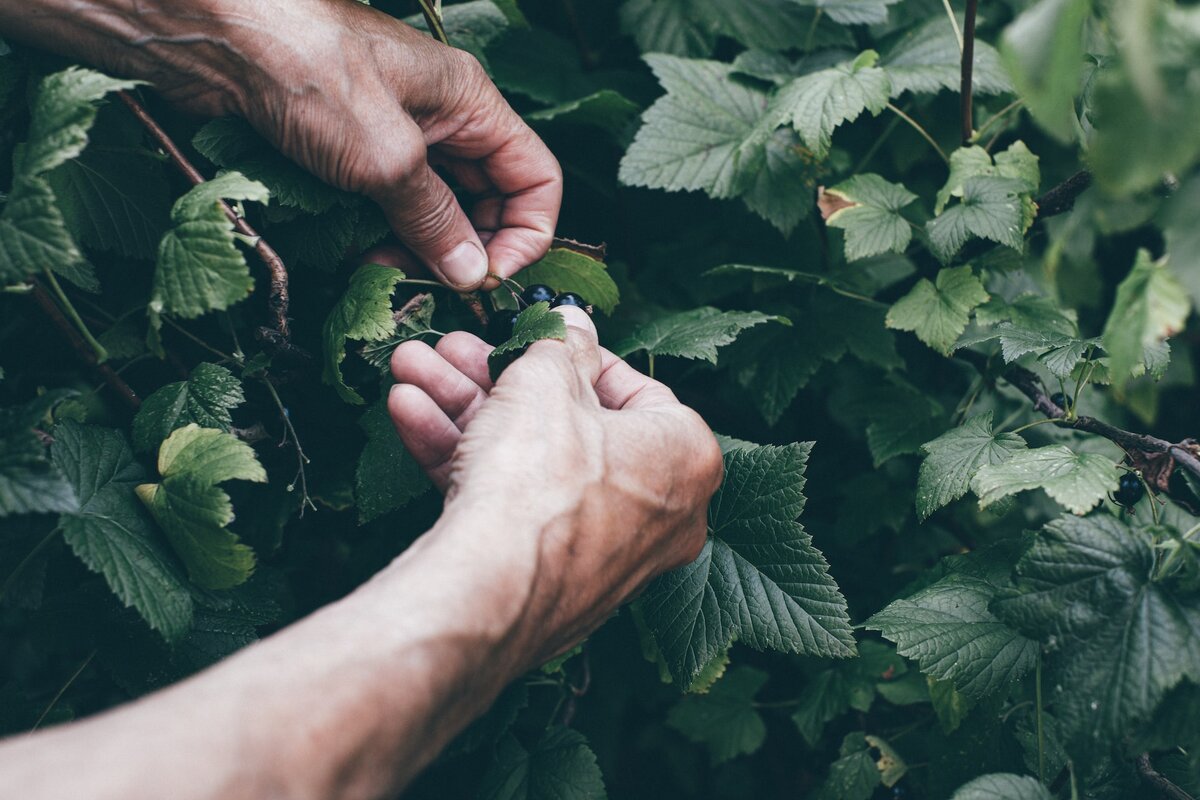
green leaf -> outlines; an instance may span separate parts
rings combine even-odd
[[[952,682],[947,680],[939,680],[931,675],[927,677],[927,690],[928,698],[937,717],[942,731],[948,734],[953,732],[959,728],[970,712],[973,702],[957,690]]]
[[[486,773],[478,796],[480,800],[601,800],[606,797],[602,777],[594,755],[582,734],[569,728],[556,726],[548,729],[533,747],[527,749],[512,734],[506,734],[497,745],[494,758]]]
[[[767,673],[750,667],[738,667],[731,670],[715,683],[706,694],[685,695],[668,711],[667,724],[692,741],[703,745],[708,749],[713,763],[717,764],[739,756],[752,754],[760,748],[766,738],[766,726],[754,703],[754,698],[768,678]]]
[[[805,4],[813,5],[828,15],[831,20],[842,25],[874,25],[886,23],[888,19],[888,6],[897,4],[901,0],[806,0]]]
[[[926,225],[933,253],[944,263],[949,262],[972,236],[989,240],[1020,251],[1024,249],[1022,199],[1023,184],[1016,180],[998,177],[971,177],[964,182],[962,201],[944,211]]]
[[[709,538],[699,557],[691,564],[664,575],[653,582],[641,600],[644,616],[673,678],[685,685],[735,640],[756,648],[830,657],[848,657],[855,652],[844,601],[828,572],[824,557],[812,546],[810,536],[795,519],[804,507],[803,474],[811,444],[733,450],[725,454],[726,478],[709,507]]]
[[[831,763],[829,776],[812,795],[813,800],[869,800],[881,782],[881,773],[871,755],[865,735],[860,732],[846,734],[840,749],[840,757]]]
[[[996,613],[1028,633],[1045,638],[1052,653],[1047,665],[1046,683],[1054,688],[1048,696],[1073,754],[1093,754],[1120,740],[1139,723],[1148,720],[1169,690],[1186,678],[1195,682],[1200,675],[1200,609],[1194,596],[1178,596],[1150,578],[1156,559],[1148,538],[1110,515],[1098,514],[1083,518],[1062,517],[1046,526],[1017,565],[1018,583],[1015,591],[995,604]]]
[[[824,191],[824,195],[835,199],[838,208],[825,218],[827,226],[845,230],[845,256],[847,261],[854,261],[891,251],[902,253],[910,242],[912,233],[910,224],[899,212],[918,197],[899,184],[893,184],[874,174],[861,174]]]
[[[897,456],[918,452],[924,443],[945,427],[942,407],[933,398],[904,384],[900,384],[885,389],[865,404],[871,408],[870,421],[866,429],[868,445],[876,468]]]
[[[917,661],[925,674],[951,682],[965,696],[977,700],[1008,687],[1035,665],[1038,649],[1037,643],[1021,635],[993,615],[987,607],[997,592],[993,584],[978,578],[957,574],[948,576],[908,597],[894,601],[867,621],[867,629],[880,631],[885,638],[896,643],[899,654]]]
[[[269,196],[266,187],[239,174],[230,172],[195,186],[176,201],[171,212],[172,226],[159,243],[150,307],[156,313],[174,314],[187,318],[196,317],[213,310],[223,310],[244,299],[252,291],[254,283],[243,254],[235,245],[234,228],[219,205],[222,199],[265,202]]]
[[[685,59],[673,56],[652,54],[645,58],[666,92],[643,114],[642,125],[620,163],[619,180],[626,185],[677,191],[703,190],[712,198],[730,198],[745,192],[765,157],[765,145],[774,126],[766,125],[767,95],[751,86],[732,80],[733,67],[722,62]]]
[[[193,423],[175,431],[162,443],[158,456],[158,469],[162,479],[160,483],[147,483],[136,486],[136,493],[149,510],[186,566],[192,582],[209,589],[226,589],[245,582],[254,570],[254,552],[226,527],[235,519],[230,498],[217,484],[229,480],[266,481],[267,476],[250,447],[232,435],[219,430],[202,428]]]
[[[936,93],[944,89],[958,92],[961,81],[961,52],[952,28],[943,15],[936,15],[905,34],[881,57],[880,63],[887,73],[891,82],[891,97],[898,97],[906,91],[917,93]],[[972,91],[977,94],[993,94],[1010,93],[1013,89],[996,50],[986,42],[976,39],[974,46],[974,62],[972,78]]]
[[[575,292],[606,314],[612,314],[620,299],[618,287],[608,273],[604,262],[567,248],[552,248],[543,258],[522,270],[518,277],[525,285],[544,284],[559,292]]]
[[[435,310],[435,303],[432,293],[417,293],[392,314],[396,327],[394,332],[386,338],[366,343],[359,351],[365,361],[380,370],[386,375],[390,373],[390,362],[396,347],[405,341],[416,338],[431,331],[432,317]]]
[[[49,185],[43,178],[17,176],[14,180],[12,191],[0,216],[0,283],[17,283],[49,266],[58,270],[73,269],[76,281],[88,290],[95,290],[99,285],[67,229],[66,224]]]
[[[32,105],[28,136],[28,142],[20,159],[19,174],[29,176],[40,175],[81,154],[88,143],[88,132],[95,120],[99,101],[113,91],[132,89],[141,82],[111,78],[96,71],[74,66],[43,78]]]
[[[962,786],[952,796],[951,800],[1053,800],[1053,796],[1036,778],[1006,773],[994,773],[979,777]]]
[[[921,520],[927,519],[933,512],[966,494],[975,475],[982,466],[1002,464],[1017,451],[1025,449],[1025,440],[1014,434],[993,432],[993,413],[989,411],[969,418],[958,427],[921,446],[927,455],[919,471],[916,495],[916,509]]]
[[[966,328],[971,310],[988,299],[988,294],[969,266],[939,270],[935,284],[923,278],[902,298],[893,305],[887,315],[887,326],[894,329],[912,331],[926,344],[944,354],[950,354],[958,338]]]
[[[664,355],[690,359],[706,360],[716,365],[718,348],[733,342],[742,331],[761,324],[782,319],[758,312],[720,311],[710,306],[660,317],[640,326],[631,334],[613,347],[613,352],[622,357],[638,351],[645,351],[652,357]]]
[[[1077,125],[1074,99],[1080,90],[1084,52],[1084,26],[1091,9],[1091,0],[1041,0],[1023,11],[1004,31],[1001,42],[1001,51],[1005,65],[1020,96],[1033,116],[1044,129],[1064,143],[1074,138]]]
[[[642,52],[659,52],[685,56],[706,56],[712,53],[718,36],[726,36],[750,47],[769,49],[787,49],[804,40],[812,23],[812,12],[801,8],[792,0],[759,0],[755,3],[732,6],[721,0],[627,0],[620,10],[621,28],[636,40]]]
[[[1005,497],[1023,491],[1041,488],[1054,500],[1076,514],[1085,514],[1098,504],[1108,493],[1116,488],[1120,472],[1109,457],[1093,453],[1076,453],[1064,445],[1052,445],[1033,449],[1014,451],[1009,459],[999,464],[981,466],[972,482],[972,488],[980,499],[980,507],[985,507]]]
[[[1156,345],[1183,329],[1190,309],[1190,303],[1183,288],[1168,269],[1166,259],[1152,261],[1148,252],[1140,249],[1129,275],[1118,285],[1116,297],[1102,336],[1109,358],[1110,373],[1114,385],[1119,389],[1125,385],[1135,367],[1144,364],[1145,348]]]
[[[876,115],[885,108],[889,100],[891,85],[886,72],[875,65],[878,55],[869,49],[853,60],[832,68],[822,70],[797,78],[781,89],[772,102],[772,106],[778,114],[792,124],[816,157],[823,158],[828,154],[834,129],[845,122],[853,122],[865,109]]]
[[[391,297],[397,285],[406,278],[404,273],[394,268],[376,264],[366,264],[359,267],[351,277],[346,291],[327,317],[323,330],[324,358],[322,382],[333,387],[341,398],[348,403],[362,404],[364,399],[344,382],[340,366],[345,357],[346,340],[353,339],[369,342],[387,339],[395,330],[396,325],[393,315]]]
[[[579,98],[526,114],[525,119],[535,124],[556,123],[600,128],[619,140],[640,110],[640,106],[614,90],[604,89]]]
[[[820,165],[815,163],[801,144],[798,135],[789,128],[779,128],[766,141],[764,159],[741,198],[746,207],[770,223],[785,236],[789,235],[800,221],[807,217],[813,205],[813,193]]]
[[[167,640],[176,640],[190,629],[194,613],[191,593],[172,554],[166,548],[135,495],[135,487],[147,477],[124,436],[116,430],[64,421],[54,428],[53,460],[79,498],[79,509],[60,518],[64,539],[76,555],[92,570],[104,576],[110,588],[127,607],[135,608],[151,627],[161,632]]]
[[[847,660],[819,673],[807,685],[791,718],[810,747],[816,747],[826,724],[851,709],[865,713],[870,710],[877,693],[883,693],[908,671],[905,661],[888,645],[872,640],[858,642],[859,658]]]
[[[93,144],[81,155],[65,162],[46,176],[67,226],[77,240],[88,247],[115,252],[131,258],[153,259],[159,241],[167,227],[169,202],[168,185],[158,158],[148,151],[127,147],[115,147]]]
[[[359,420],[359,424],[367,436],[367,442],[358,461],[355,477],[355,497],[361,525],[403,506],[426,491],[430,485],[427,477],[402,443],[388,414],[385,396],[367,410]]]
[[[514,323],[512,336],[505,342],[493,349],[488,358],[489,372],[493,381],[498,380],[500,374],[510,361],[530,344],[543,339],[565,340],[567,334],[565,322],[562,315],[552,312],[548,303],[543,301],[530,306],[519,313]]]
[[[133,420],[133,441],[137,450],[143,452],[153,450],[173,431],[190,423],[229,432],[232,422],[230,411],[244,402],[245,398],[240,381],[226,368],[212,363],[202,362],[196,366],[188,380],[165,385],[146,398]]]
[[[43,416],[64,397],[61,392],[43,396],[21,407],[0,408],[0,518],[14,514],[73,512],[79,509],[79,501],[73,488],[47,454],[34,431],[35,426],[44,425]]]
[[[1018,140],[993,158],[988,152],[978,145],[960,147],[950,155],[950,173],[946,182],[936,195],[935,214],[941,214],[951,198],[960,198],[964,196],[966,182],[972,177],[993,177],[1008,178],[1018,182],[1022,194],[1030,194],[1037,191],[1040,183],[1039,159],[1026,146],[1023,142]]]

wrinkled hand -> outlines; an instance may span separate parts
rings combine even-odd
[[[522,649],[531,665],[576,643],[656,575],[694,560],[704,543],[707,503],[723,477],[721,455],[712,433],[697,414],[679,403],[671,391],[599,346],[589,316],[576,308],[562,308],[568,323],[566,342],[548,340],[535,343],[492,384],[485,361],[491,347],[473,335],[459,332],[442,337],[435,349],[415,341],[402,344],[393,355],[392,370],[398,383],[391,391],[388,407],[405,445],[447,496],[446,515],[466,516],[476,524],[455,526],[463,546],[508,576],[511,594],[522,600]]]

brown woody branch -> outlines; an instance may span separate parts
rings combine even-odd
[[[297,350],[290,343],[291,333],[288,315],[289,301],[289,275],[283,260],[261,235],[227,203],[221,201],[222,210],[239,233],[254,240],[256,251],[266,267],[270,277],[269,309],[274,322],[274,330],[264,339],[279,350],[290,351]],[[138,100],[126,91],[119,91],[118,96],[148,131],[183,175],[194,185],[204,183],[205,179],[171,138]]]
[[[1142,753],[1136,760],[1136,767],[1142,781],[1157,792],[1159,796],[1168,800],[1194,800],[1193,796],[1171,781],[1155,769],[1148,753]]]
[[[964,146],[969,145],[973,136],[972,85],[976,20],[978,0],[967,0],[964,23],[961,59],[961,78],[960,93],[962,142]]]
[[[1039,219],[1046,218],[1070,211],[1079,195],[1092,185],[1093,179],[1092,173],[1085,169],[1075,173],[1059,184],[1048,190],[1036,200]]]
[[[107,364],[99,361],[94,350],[83,338],[71,323],[64,315],[55,302],[40,284],[34,281],[31,294],[41,310],[67,341],[78,358],[82,361],[134,411],[139,410],[142,400],[122,377]]]
[[[1093,417],[1083,415],[1072,417],[1054,403],[1036,374],[1020,366],[1011,365],[1000,371],[999,376],[1023,393],[1033,404],[1035,410],[1056,421],[1057,426],[1101,436],[1115,443],[1128,454],[1136,467],[1148,473],[1147,480],[1156,483],[1158,489],[1170,494],[1167,482],[1171,470],[1176,464],[1200,480],[1200,446],[1190,439],[1175,443],[1160,438],[1121,429]],[[968,350],[958,350],[955,357],[972,364],[985,376],[989,374],[989,358],[979,353]]]

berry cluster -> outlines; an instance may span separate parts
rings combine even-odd
[[[1134,473],[1128,472],[1120,477],[1118,488],[1113,497],[1117,504],[1129,510],[1141,500],[1145,492],[1145,487],[1140,477]]]
[[[539,302],[546,302],[553,308],[564,306],[574,306],[585,310],[589,308],[588,303],[578,294],[571,292],[556,293],[547,285],[535,284],[526,288],[517,298],[518,308],[523,309]],[[495,347],[511,338],[516,319],[520,311],[500,310],[493,313],[489,320],[486,339]]]

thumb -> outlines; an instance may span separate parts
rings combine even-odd
[[[544,339],[530,345],[528,352],[518,362],[527,360],[533,362],[553,361],[558,369],[575,371],[588,387],[593,386],[600,375],[601,357],[597,332],[590,315],[578,307],[563,306],[553,310],[563,317],[566,324],[566,335],[564,340]]]
[[[446,284],[460,290],[474,289],[481,285],[488,273],[488,258],[479,237],[449,187],[422,158],[410,172],[391,186],[379,200],[391,227],[404,244]]]

